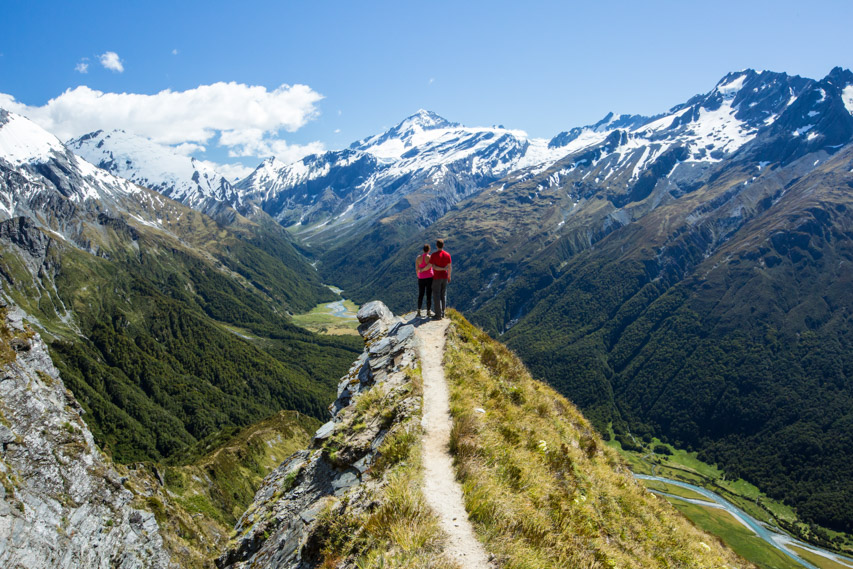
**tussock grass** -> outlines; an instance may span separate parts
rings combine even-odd
[[[635,481],[616,452],[605,446],[598,435],[572,404],[547,386],[533,380],[520,361],[503,346],[453,312],[444,363],[451,394],[451,411],[454,421],[451,443],[469,514],[488,549],[496,555],[502,567],[524,569],[560,567],[585,568],[609,568],[752,567],[721,544],[716,538],[699,531],[663,500],[651,494]]]

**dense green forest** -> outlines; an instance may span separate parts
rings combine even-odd
[[[48,341],[52,356],[65,382],[86,411],[85,418],[99,445],[120,462],[167,458],[223,428],[248,426],[282,410],[294,410],[325,421],[336,383],[363,348],[359,338],[319,336],[291,325],[287,310],[303,310],[334,296],[286,241],[272,237],[263,248],[252,243],[261,236],[243,238],[195,212],[187,212],[183,221],[191,224],[199,249],[190,248],[161,231],[131,230],[119,219],[111,219],[98,230],[102,245],[99,256],[60,241],[50,241],[37,279],[33,279],[25,255],[13,247],[5,247],[0,267],[8,292],[37,321]],[[26,229],[32,239],[41,239],[41,230],[30,224]],[[286,265],[276,255],[289,259],[295,266]]]
[[[771,246],[756,250],[726,250],[699,266],[703,276],[673,283],[640,261],[583,254],[571,260],[559,279],[542,291],[531,314],[506,334],[507,344],[521,354],[536,376],[543,377],[572,398],[603,433],[611,423],[616,431],[656,435],[682,448],[699,450],[702,458],[756,484],[773,497],[795,505],[805,519],[843,531],[853,531],[853,513],[845,506],[853,502],[853,368],[853,313],[849,304],[849,291],[853,289],[853,233],[832,229],[851,225],[846,209],[833,209],[829,216],[822,209],[802,214],[791,231],[777,232]]]

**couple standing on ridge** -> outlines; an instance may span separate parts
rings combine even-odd
[[[445,318],[447,284],[451,281],[451,255],[444,250],[444,239],[437,239],[436,244],[438,251],[430,255],[430,247],[428,243],[423,246],[423,254],[416,256],[416,270],[419,288],[417,318],[421,317],[421,308],[423,299],[426,294],[426,316],[430,317],[431,304],[434,309],[433,315],[435,319]]]

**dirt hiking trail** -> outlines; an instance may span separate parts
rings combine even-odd
[[[462,490],[455,477],[452,458],[449,452],[449,444],[452,422],[449,411],[449,393],[442,364],[445,342],[445,332],[451,320],[446,319],[438,321],[430,321],[417,326],[418,350],[422,366],[424,401],[422,424],[425,430],[423,450],[425,477],[423,490],[428,503],[440,518],[441,527],[448,537],[445,548],[446,556],[460,564],[464,569],[490,569],[494,567],[480,542],[476,538],[464,506]]]

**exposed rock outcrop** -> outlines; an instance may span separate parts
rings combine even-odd
[[[131,507],[132,494],[123,487],[123,479],[96,447],[91,433],[81,418],[83,410],[64,385],[39,335],[23,324],[21,311],[0,301],[0,454],[0,566],[11,569],[104,568],[167,568],[169,563],[154,515]]]
[[[321,561],[318,516],[330,509],[357,511],[373,508],[372,491],[385,483],[381,466],[382,444],[389,436],[405,429],[418,428],[411,419],[422,404],[419,397],[412,395],[411,383],[416,360],[414,326],[405,324],[380,302],[374,301],[363,306],[358,313],[359,330],[365,341],[366,349],[339,383],[337,400],[329,407],[333,418],[316,432],[311,447],[292,455],[266,478],[253,503],[234,528],[236,536],[231,547],[216,561],[219,568],[243,569],[268,567],[302,569],[316,566]],[[359,406],[361,397],[371,397]]]

